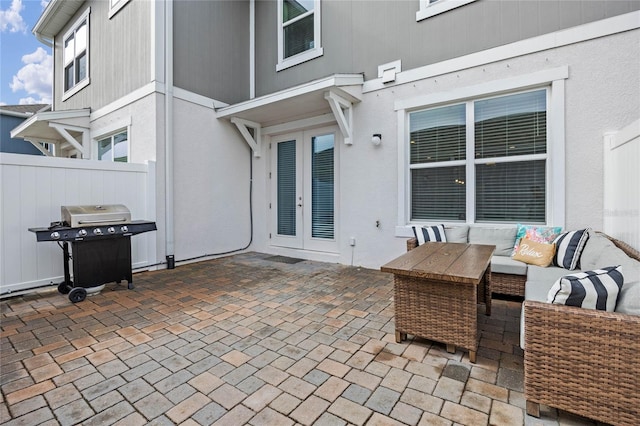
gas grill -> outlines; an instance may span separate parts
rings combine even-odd
[[[96,205],[92,206],[61,206],[61,221],[52,223],[48,228],[29,228],[29,231],[34,232],[38,241],[55,241],[61,244],[63,251],[64,281],[58,285],[58,291],[63,294],[67,294],[72,303],[83,301],[89,293],[100,291],[105,283],[127,281],[129,289],[133,289],[131,246],[131,236],[157,229],[155,222],[143,220],[131,220],[131,213],[125,205]],[[73,281],[70,276],[69,262],[73,258]],[[71,247],[71,256],[69,250],[69,243]]]

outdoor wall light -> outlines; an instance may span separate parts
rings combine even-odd
[[[377,146],[381,144],[382,136],[381,134],[373,134],[371,141],[372,141],[373,145]]]

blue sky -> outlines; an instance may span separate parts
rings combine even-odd
[[[33,28],[49,0],[0,0],[0,105],[10,105],[40,103],[51,103],[52,72],[53,74],[51,49],[38,41],[32,33]]]

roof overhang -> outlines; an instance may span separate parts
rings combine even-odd
[[[257,157],[261,156],[261,136],[264,129],[282,128],[284,123],[308,123],[316,117],[329,117],[338,124],[345,144],[352,144],[352,104],[361,102],[364,79],[363,74],[338,74],[232,105],[223,107],[216,110],[217,118],[229,119],[238,129]]]
[[[90,154],[89,140],[90,118],[90,109],[80,109],[74,110],[39,112],[29,118],[13,129],[10,133],[12,138],[21,138],[33,143],[39,149],[39,142],[63,143],[76,149],[81,153],[83,158],[89,158]],[[75,137],[80,136],[80,141]]]
[[[64,27],[71,19],[80,8],[85,1],[83,0],[51,0],[45,9],[42,13],[32,31],[35,36],[40,40],[47,39],[52,40]]]
[[[362,87],[365,77],[361,74],[339,74],[317,80],[236,104],[217,109],[216,114],[218,118],[238,118],[258,123],[265,127],[325,114],[331,111],[330,105],[325,98],[325,93],[332,91],[352,103],[359,103],[362,98]]]
[[[90,125],[90,109],[80,109],[78,110],[73,110],[46,112],[36,113],[11,131],[11,138],[54,140],[60,139],[60,135],[51,124],[57,124],[68,127],[73,127],[89,129]]]

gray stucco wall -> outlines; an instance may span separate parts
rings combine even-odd
[[[76,14],[55,38],[54,91],[54,110],[85,108],[98,109],[149,83],[151,79],[151,1],[131,1],[115,15],[109,19],[109,2],[102,0],[88,1]],[[65,33],[77,23],[78,18],[84,14],[90,7],[89,64],[89,85],[64,101],[62,99],[64,95],[63,46]]]
[[[244,0],[231,0],[199,1],[187,0],[175,2],[174,9],[174,82],[176,86],[198,94],[228,103],[234,103],[249,98],[249,2]]]
[[[323,56],[276,73],[277,53],[277,3],[273,1],[256,1],[256,96],[263,95],[336,73],[364,73],[366,80],[376,78],[378,65],[401,59],[403,71],[479,51],[640,9],[640,1],[564,0],[510,1],[480,0],[436,16],[416,22],[416,12],[419,8],[419,0],[323,1],[321,11]]]

